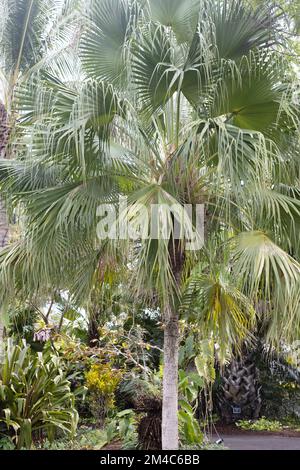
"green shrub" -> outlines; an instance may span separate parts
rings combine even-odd
[[[192,407],[187,401],[183,400],[179,400],[180,409],[178,413],[179,420],[179,424],[180,438],[181,442],[190,445],[201,445],[203,441],[204,436],[201,430],[200,425],[198,421],[195,417],[194,411]]]
[[[136,421],[136,417],[133,410],[124,410],[121,412],[114,412],[112,417],[107,419],[105,422],[105,427],[102,429],[96,429],[86,426],[79,427],[76,437],[72,440],[64,438],[58,439],[52,442],[45,441],[41,447],[44,449],[57,450],[100,450],[107,444],[113,441],[121,441],[120,446],[124,449],[135,449],[137,446],[137,435],[135,427]]]
[[[278,421],[274,420],[269,420],[264,417],[263,417],[256,421],[250,420],[241,420],[236,423],[236,425],[242,429],[246,430],[259,431],[272,431],[274,432],[282,430],[283,428],[282,424]]]
[[[0,450],[14,450],[15,447],[10,437],[4,437],[0,438]]]
[[[85,426],[80,428],[79,428],[75,438],[73,439],[61,438],[50,442],[46,440],[41,447],[44,450],[99,450],[108,443],[106,434],[104,430],[96,429],[92,429]]]
[[[204,436],[198,420],[194,415],[199,404],[198,399],[200,392],[204,386],[204,381],[202,376],[197,372],[190,372],[188,373],[183,370],[179,370],[179,390],[182,397],[179,401],[180,408],[178,413],[179,421],[180,440],[182,445],[192,445],[201,446],[203,442]]]
[[[36,431],[45,432],[50,442],[54,439],[56,431],[60,430],[69,435],[73,435],[77,429],[78,415],[74,407],[74,396],[70,390],[70,385],[61,368],[59,358],[48,351],[42,353],[34,354],[24,340],[21,345],[14,345],[12,341],[8,340],[3,361],[0,367],[0,422],[5,424],[9,434],[12,435],[18,449],[23,447],[30,448],[32,443],[33,435]]]
[[[200,451],[206,450],[219,451],[230,450],[222,443],[218,444],[211,442],[204,442],[201,444],[187,445],[183,445],[179,448],[182,450],[202,450]]]

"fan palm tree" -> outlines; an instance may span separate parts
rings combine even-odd
[[[135,1],[93,0],[86,3],[85,21],[80,25],[79,57],[68,49],[63,56],[42,66],[18,87],[16,102],[20,115],[19,130],[26,145],[20,144],[19,157],[12,161],[1,161],[0,177],[13,205],[21,205],[26,220],[21,240],[1,252],[1,275],[2,295],[46,296],[50,287],[69,289],[78,303],[88,298],[92,288],[103,280],[103,275],[114,260],[123,261],[133,275],[132,288],[138,296],[157,300],[161,308],[164,328],[164,361],[162,439],[164,449],[176,449],[178,445],[178,371],[179,311],[197,316],[204,335],[213,334],[225,346],[230,347],[243,340],[255,323],[254,301],[261,296],[272,303],[274,319],[270,327],[270,338],[278,338],[278,325],[285,325],[282,335],[289,335],[292,321],[298,318],[295,309],[299,276],[297,229],[299,210],[297,147],[299,125],[297,111],[292,104],[289,66],[277,51],[284,48],[284,35],[281,30],[280,15],[273,7],[254,8],[238,0],[163,0]],[[97,209],[102,203],[118,207],[119,196],[129,198],[118,214],[117,224],[129,223],[136,240],[97,237]],[[188,203],[194,207],[205,203],[205,222],[206,246],[204,250],[190,250],[191,232],[201,241],[201,235],[184,207]],[[163,219],[165,231],[155,238],[151,229],[155,223],[160,227]],[[161,207],[160,218],[155,218],[154,208]],[[178,225],[182,236],[176,237]]]
[[[1,158],[5,157],[5,153],[7,145],[8,133],[7,117],[7,113],[5,107],[0,100],[0,154]],[[0,196],[0,248],[2,248],[6,245],[8,236],[8,225],[7,216],[5,208],[3,201]],[[1,313],[0,316],[0,351],[2,351],[2,347],[1,345],[2,339],[4,335],[4,328]]]
[[[2,27],[1,30],[1,76],[3,76],[1,82],[4,92],[6,100],[5,104],[0,101],[0,154],[1,158],[10,158],[8,147],[9,137],[13,124],[12,100],[19,75],[34,63],[37,51],[37,41],[40,41],[39,37],[41,31],[36,27],[37,19],[40,19],[40,2],[26,1],[1,2],[0,7]],[[7,243],[8,239],[8,219],[4,202],[1,197],[0,202],[0,248],[4,247]],[[2,341],[3,334],[2,311],[0,317],[0,341]]]
[[[0,158],[11,159],[14,151],[10,141],[16,141],[17,136],[13,133],[17,132],[16,123],[18,116],[18,111],[15,105],[15,92],[20,83],[30,75],[32,68],[50,58],[54,53],[50,46],[50,38],[59,36],[62,20],[70,23],[68,12],[71,6],[71,1],[61,2],[37,0],[1,0],[0,5],[1,24],[0,47],[1,54],[0,67],[0,82],[4,97],[4,102],[0,102]],[[5,247],[8,241],[9,227],[7,213],[4,200],[0,196],[0,248]],[[4,310],[0,308],[0,342],[3,337],[3,320]],[[56,56],[60,51],[55,51]],[[10,138],[13,134],[15,138]]]
[[[1,157],[5,157],[5,152],[7,144],[8,135],[7,114],[4,104],[0,102],[0,153]],[[4,247],[6,245],[8,230],[7,218],[5,208],[2,200],[0,198],[0,247]]]

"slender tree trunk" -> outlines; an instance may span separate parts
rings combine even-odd
[[[5,206],[2,199],[1,198],[1,193],[0,195],[0,249],[6,246],[8,241],[8,223],[6,211]]]
[[[164,363],[163,386],[162,426],[162,446],[163,450],[178,450],[178,360],[179,338],[179,332],[178,315],[170,307],[167,312],[164,334]]]
[[[163,384],[162,422],[162,450],[177,450],[179,445],[178,422],[178,364],[179,342],[179,315],[174,306],[177,302],[175,300],[177,293],[174,293],[172,305],[170,303],[165,309],[165,314],[164,321],[165,325],[164,334],[164,361]],[[169,244],[169,252],[172,269],[175,281],[179,291],[182,270],[185,259],[185,255],[179,240],[171,240]]]
[[[9,136],[9,131],[8,118],[6,110],[4,105],[0,102],[0,158],[7,158],[7,147]],[[5,207],[0,191],[0,249],[4,247],[7,243],[8,239],[8,221]]]
[[[5,159],[6,155],[6,147],[8,142],[9,134],[9,130],[7,114],[5,107],[0,100],[0,157]],[[8,220],[4,203],[0,192],[0,249],[7,245],[8,239],[8,232],[9,228],[8,224]],[[0,359],[2,354],[3,348],[4,328],[1,305],[0,306]]]
[[[4,346],[3,342],[4,336],[4,327],[1,316],[1,308],[0,311],[0,364],[2,359],[4,350],[3,346]]]

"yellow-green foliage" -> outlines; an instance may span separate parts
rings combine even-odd
[[[113,369],[109,364],[95,364],[91,366],[91,368],[85,375],[86,381],[86,385],[88,389],[92,394],[96,395],[105,399],[105,407],[109,408],[113,407],[114,403],[114,393],[120,381],[122,374],[120,370]]]
[[[282,425],[279,421],[274,420],[270,420],[264,417],[263,417],[258,420],[255,421],[251,420],[241,420],[235,424],[237,425],[237,426],[245,430],[260,431],[272,431],[274,432],[282,430],[283,426]]]

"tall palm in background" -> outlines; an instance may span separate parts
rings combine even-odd
[[[29,76],[35,66],[51,60],[51,56],[56,57],[65,48],[65,42],[61,41],[57,51],[53,49],[53,39],[60,37],[60,31],[64,22],[70,25],[70,2],[51,0],[47,2],[40,0],[0,0],[0,14],[1,18],[0,29],[0,49],[1,53],[0,66],[0,79],[2,94],[0,98],[0,158],[11,159],[16,148],[18,137],[18,131],[16,124],[18,117],[18,110],[15,105],[15,93],[18,87]],[[9,222],[4,200],[1,196],[0,201],[0,248],[7,246],[9,235]],[[5,312],[0,306],[0,342],[3,337],[3,317]]]
[[[0,154],[2,158],[5,158],[6,151],[8,138],[9,134],[8,125],[7,113],[4,104],[0,102],[0,147]],[[4,204],[1,198],[0,200],[0,246],[1,248],[5,246],[7,242],[8,234],[8,225],[6,212]]]
[[[21,240],[1,252],[1,285],[4,298],[15,295],[47,297],[53,286],[71,291],[76,302],[84,304],[113,262],[123,263],[132,274],[132,291],[148,302],[157,302],[161,309],[164,328],[163,449],[176,449],[178,445],[178,371],[179,311],[187,322],[196,317],[204,338],[213,336],[224,350],[240,344],[255,326],[256,316],[255,305],[262,297],[268,305],[268,339],[277,341],[292,335],[298,328],[299,241],[296,236],[299,219],[299,194],[297,189],[299,125],[297,111],[292,102],[292,85],[288,65],[283,58],[284,36],[280,29],[280,13],[273,7],[254,9],[245,2],[233,0],[164,0],[135,1],[93,0],[86,3],[84,20],[63,26],[63,37],[73,35],[62,53],[36,65],[35,69],[19,87],[15,96],[19,119],[17,159],[1,162],[0,178],[12,205],[22,208],[25,222]],[[119,222],[129,221],[137,232],[141,224],[141,204],[146,210],[144,231],[149,237],[137,237],[135,242],[97,238],[97,207],[103,203],[117,204],[120,196],[128,196],[128,205],[119,214]],[[183,217],[185,203],[206,205],[205,224],[206,241],[204,250],[190,251],[187,246],[194,223],[193,218]],[[168,236],[151,238],[151,206],[160,204]],[[186,236],[177,241],[174,231],[176,222]],[[175,203],[183,212],[171,212]]]
[[[0,43],[1,53],[1,88],[3,91],[4,102],[0,101],[0,154],[1,158],[10,158],[9,140],[14,124],[13,99],[15,88],[21,75],[36,62],[36,58],[39,52],[41,29],[37,27],[37,22],[42,19],[40,15],[41,11],[39,2],[27,1],[2,1],[0,5],[1,23]],[[9,231],[8,218],[4,202],[1,196],[0,203],[0,248],[4,247],[8,241],[8,233]],[[3,335],[3,312],[0,313],[0,341],[2,341]]]

